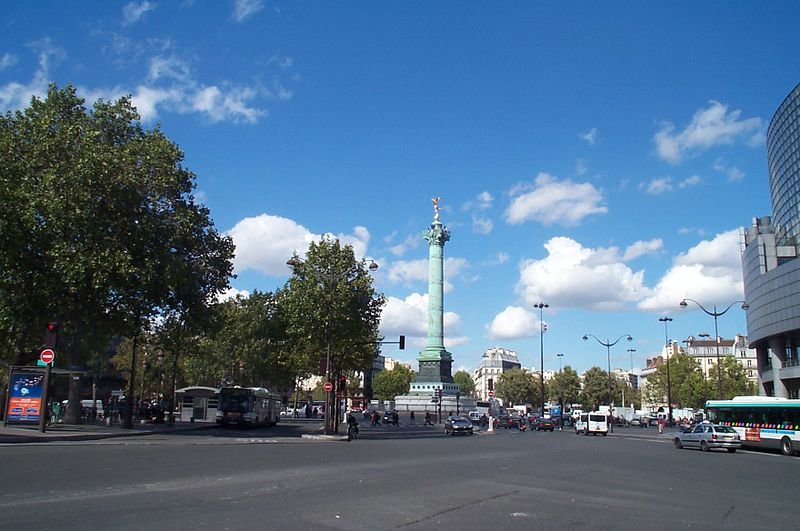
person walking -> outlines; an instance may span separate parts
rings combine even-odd
[[[413,410],[410,412],[409,423],[411,425],[415,425],[415,413]]]

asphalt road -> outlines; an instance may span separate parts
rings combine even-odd
[[[571,432],[539,433],[501,430],[497,435],[444,437],[437,429],[363,428],[361,438],[351,443],[322,443],[282,437],[295,427],[283,426],[276,430],[223,430],[86,442],[11,445],[0,448],[0,529],[434,529],[664,529],[687,528],[722,529],[762,529],[797,528],[796,492],[800,459],[755,452],[725,453],[674,449],[666,437],[640,436],[640,430],[620,430],[607,437],[578,437]]]

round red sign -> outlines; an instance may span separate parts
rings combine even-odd
[[[333,390],[333,386],[331,382],[326,382],[324,385],[324,390],[327,392],[329,392]]]
[[[490,390],[488,393],[488,395],[490,398],[494,397],[494,391]]]
[[[43,363],[48,364],[53,362],[55,357],[55,352],[51,349],[44,349],[40,354],[40,359]]]

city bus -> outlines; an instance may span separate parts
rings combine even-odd
[[[222,387],[219,392],[219,403],[215,421],[223,426],[232,424],[239,425],[256,426],[276,425],[279,419],[282,402],[280,396],[269,392],[266,388],[258,387],[245,388],[237,386],[233,387]]]
[[[800,450],[800,400],[773,397],[755,396],[737,396],[730,400],[710,400],[705,404],[709,420],[713,423],[734,428],[739,434],[743,446],[757,448],[779,449],[784,455],[793,455]]]

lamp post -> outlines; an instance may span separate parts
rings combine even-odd
[[[690,298],[684,298],[679,304],[681,308],[686,308],[688,305],[686,301],[690,301],[695,304],[708,315],[714,317],[715,331],[716,355],[717,360],[718,398],[720,401],[722,398],[722,383],[720,359],[718,324],[718,317],[724,315],[734,304],[741,303],[741,308],[746,311],[749,307],[745,301],[741,300],[734,301],[727,306],[723,311],[719,312],[715,303],[713,312],[706,309],[702,304],[695,300]]]
[[[543,374],[544,370],[543,365],[543,333],[545,329],[543,321],[543,309],[549,307],[548,303],[540,302],[533,305],[533,307],[540,310],[540,379],[541,403],[540,416],[544,416],[545,397],[544,388],[544,379]]]
[[[703,369],[704,387],[703,404],[705,410],[705,403],[708,399],[708,375],[707,360],[705,355],[703,355]],[[699,333],[698,336],[707,340],[710,338],[710,335],[706,333]]]
[[[604,342],[600,340],[597,336],[588,333],[583,335],[583,340],[586,341],[590,337],[594,338],[599,343],[607,348],[608,376],[608,393],[609,409],[612,419],[609,427],[612,433],[613,431],[613,427],[612,386],[610,362],[610,348],[618,343],[621,339],[626,338],[629,342],[634,338],[629,334],[623,334],[613,342],[608,341]]]
[[[563,381],[559,378],[559,391],[558,396],[560,409],[559,422],[559,430],[563,430],[564,403],[563,402]],[[564,355],[563,353],[557,353],[556,355],[559,360],[559,376],[561,375],[562,371],[562,359]]]
[[[336,286],[335,283],[347,278],[357,267],[338,272],[327,272],[313,271],[319,282],[324,285],[322,280],[328,280],[330,284],[328,291],[327,321],[325,334],[326,350],[325,375],[326,408],[323,434],[328,435],[335,433],[339,407],[335,400],[334,384],[331,373],[332,329],[333,312],[332,301]],[[294,271],[306,262],[295,255],[285,262]],[[361,264],[368,264],[369,271],[376,271],[379,266],[374,260],[365,259],[357,262]]]
[[[633,374],[633,353],[635,353],[637,349],[627,349],[628,354],[629,352],[630,358],[630,371],[629,375],[631,375]],[[637,389],[638,387],[638,376],[637,378]],[[629,381],[630,380],[630,376],[629,377]],[[632,403],[633,405],[633,401],[632,399]]]
[[[668,322],[674,321],[672,318],[664,316],[664,317],[659,318],[659,321],[664,323],[665,335],[665,345],[667,386],[668,417],[667,418],[667,425],[672,426],[672,410],[671,392],[670,369],[670,360],[669,362],[671,345],[668,338],[667,327]]]

